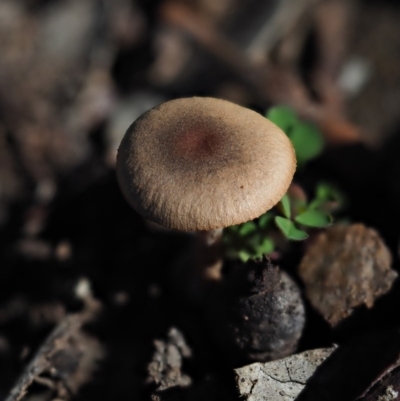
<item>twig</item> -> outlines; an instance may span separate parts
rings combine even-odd
[[[312,7],[323,0],[281,0],[276,11],[275,11],[273,19],[267,21],[257,36],[253,40],[247,49],[247,54],[252,58],[257,59],[264,58],[266,54],[270,53],[278,44],[282,40],[293,32],[304,15],[308,13],[311,7]]]
[[[313,74],[314,87],[327,108],[331,109],[333,113],[342,114],[344,106],[343,103],[343,95],[337,84],[337,78],[344,60],[346,53],[346,42],[349,32],[349,22],[352,6],[352,2],[340,0],[327,0],[320,4],[315,8],[314,15],[316,33],[316,39],[318,43],[318,58],[316,67]]]
[[[308,90],[294,69],[261,61],[259,62],[249,59],[243,51],[225,36],[209,21],[198,15],[187,6],[172,1],[163,4],[161,11],[161,19],[165,22],[192,36],[199,44],[221,61],[229,66],[251,90],[262,107],[266,107],[271,103],[284,103],[294,108],[300,115],[313,121],[320,126],[329,141],[334,142],[352,142],[360,140],[359,129],[344,118],[334,113],[322,103],[318,103],[312,99]]]
[[[28,365],[11,391],[6,401],[20,401],[27,393],[33,382],[41,383],[57,392],[56,396],[63,399],[70,399],[84,383],[90,380],[95,364],[105,354],[100,344],[96,339],[82,332],[82,326],[92,320],[96,315],[99,309],[99,304],[93,300],[88,300],[85,310],[80,313],[66,316],[55,328],[45,341],[32,360]]]

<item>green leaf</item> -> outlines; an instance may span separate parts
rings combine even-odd
[[[344,200],[344,195],[334,186],[327,183],[319,183],[316,190],[316,197],[320,199],[331,200],[337,201],[343,204]]]
[[[345,198],[341,191],[335,187],[327,183],[318,183],[316,190],[316,196],[314,200],[309,204],[308,209],[317,209],[322,208],[330,210],[336,210],[342,208],[345,203]]]
[[[330,226],[332,223],[332,217],[328,214],[320,211],[314,210],[308,210],[295,217],[296,222],[306,226],[313,227],[318,227],[320,228]]]
[[[293,214],[296,215],[303,213],[306,209],[307,211],[307,201],[304,199],[291,199],[291,209],[293,210]]]
[[[316,198],[319,199],[325,200],[329,200],[334,193],[335,192],[332,187],[328,184],[324,183],[321,183],[317,185],[316,192]]]
[[[291,140],[295,150],[298,164],[303,164],[308,161],[318,156],[322,152],[324,145],[324,141],[322,136],[318,129],[313,125],[309,123],[299,122],[293,126],[288,136]]]
[[[273,251],[275,247],[274,243],[272,239],[268,237],[267,237],[263,239],[261,243],[257,248],[257,256],[261,256],[265,254],[269,254],[269,253],[273,252]]]
[[[262,236],[261,233],[257,232],[255,232],[250,236],[245,239],[246,244],[251,247],[255,249],[259,246],[262,240]]]
[[[310,205],[309,203],[308,208],[309,210],[313,210],[321,208],[321,207],[328,201],[320,199],[317,198],[310,202]]]
[[[258,224],[259,228],[264,229],[267,227],[273,218],[273,213],[269,212],[266,212],[258,218]]]
[[[291,218],[291,209],[289,196],[286,193],[281,200],[280,203],[281,209],[284,216],[289,219]]]
[[[239,231],[239,235],[242,236],[246,236],[257,231],[257,227],[255,223],[252,221],[250,221],[245,223],[240,227]]]
[[[248,252],[244,250],[242,250],[238,252],[238,255],[239,259],[243,262],[247,262],[251,257],[252,259],[252,255]]]
[[[284,106],[277,106],[269,109],[266,115],[266,117],[280,128],[287,134],[292,126],[297,123],[297,116],[295,112],[291,108]]]
[[[288,239],[297,240],[303,240],[307,238],[308,238],[308,234],[305,232],[297,228],[292,221],[283,217],[279,216],[275,217],[275,222],[278,227],[282,232]]]

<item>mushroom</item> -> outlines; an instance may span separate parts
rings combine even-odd
[[[146,218],[169,228],[186,231],[200,231],[204,247],[217,249],[222,232],[222,228],[242,223],[256,218],[277,204],[289,187],[296,167],[295,153],[291,143],[283,131],[260,114],[230,102],[213,98],[193,97],[168,101],[146,112],[129,127],[118,151],[117,164],[118,181],[125,197],[132,207]],[[217,268],[206,270],[208,276],[219,277],[218,267],[222,264],[217,263]]]

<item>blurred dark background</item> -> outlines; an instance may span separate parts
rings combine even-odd
[[[338,185],[350,200],[347,213],[353,221],[362,221],[378,229],[397,259],[399,210],[400,142],[400,37],[399,33],[400,7],[399,1],[301,0],[0,0],[0,400],[4,398],[49,331],[70,312],[80,311],[82,303],[76,296],[77,284],[85,280],[105,308],[101,318],[91,329],[108,352],[94,375],[79,394],[65,399],[146,399],[148,391],[144,383],[153,339],[165,336],[167,329],[174,324],[191,327],[186,335],[194,349],[204,350],[186,368],[198,383],[205,383],[210,399],[233,399],[234,389],[224,391],[231,382],[228,370],[204,335],[198,313],[175,299],[168,285],[170,267],[191,239],[187,235],[151,231],[137,214],[129,208],[119,192],[114,171],[116,152],[127,127],[143,112],[164,101],[178,97],[209,96],[223,98],[261,112],[276,104],[290,105],[302,118],[318,125],[327,142],[325,152],[296,177],[308,191],[322,177]],[[314,334],[308,344],[316,347],[332,342],[332,335],[320,321],[321,337]],[[51,400],[52,394],[34,387],[24,399]]]

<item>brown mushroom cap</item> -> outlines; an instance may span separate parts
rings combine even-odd
[[[117,159],[117,171],[119,183],[128,202],[145,217],[167,227],[184,231],[216,229],[249,221],[261,215],[271,208],[282,198],[290,184],[296,167],[295,153],[291,143],[283,131],[260,114],[224,100],[194,97],[168,101],[146,112],[130,126],[120,146]]]

